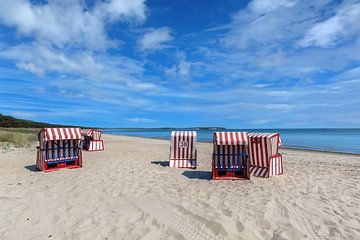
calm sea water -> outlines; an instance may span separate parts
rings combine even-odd
[[[280,132],[284,147],[328,151],[329,151],[360,154],[360,129],[245,129],[241,130],[237,129],[227,129],[223,131],[237,131],[260,132]],[[103,132],[118,135],[137,136],[141,137],[154,138],[170,139],[172,129],[167,130],[161,129],[107,129]],[[208,142],[212,142],[213,132],[212,130],[197,130],[198,141]]]

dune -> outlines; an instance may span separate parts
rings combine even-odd
[[[360,239],[360,156],[309,151],[282,149],[284,160],[284,175],[266,179],[253,177],[249,180],[241,181],[211,181],[211,161],[212,145],[208,143],[198,143],[198,168],[194,170],[174,169],[166,166],[169,152],[169,141],[120,136],[104,135],[105,152],[83,152],[84,166],[79,169],[66,169],[45,174],[35,170],[35,147],[5,150],[0,151],[0,239],[198,239]]]

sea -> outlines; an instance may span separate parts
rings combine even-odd
[[[265,132],[270,133],[279,131],[284,148],[292,148],[324,151],[356,154],[360,154],[360,128],[351,129],[349,128],[341,128],[337,129],[333,128],[320,129],[313,128],[309,129],[221,129],[218,131],[236,131],[259,132]],[[204,129],[173,129],[169,128],[163,129],[138,129],[103,129],[104,133],[119,135],[134,136],[148,138],[170,139],[171,131],[176,130],[197,130],[197,140],[203,142],[212,142],[214,130]]]

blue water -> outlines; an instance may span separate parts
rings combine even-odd
[[[241,130],[227,129],[223,131],[237,131],[260,132],[280,132],[282,141],[284,147],[298,148],[303,149],[317,150],[337,152],[360,154],[360,129],[245,129]],[[170,139],[172,129],[107,129],[103,132],[118,135],[137,136],[141,137]],[[197,130],[198,141],[208,142],[212,142],[213,130]]]

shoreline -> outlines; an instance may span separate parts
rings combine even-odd
[[[356,156],[360,156],[360,153],[344,152],[339,151],[335,151],[319,149],[304,148],[298,147],[286,146],[285,148],[284,146],[280,148],[282,149],[291,150],[307,151],[312,152],[327,153],[334,154],[347,155]],[[149,139],[164,140],[169,141],[171,140],[167,138],[157,137],[152,137],[134,136],[120,134],[104,133],[102,133],[106,135],[119,136],[128,137],[144,139]],[[210,141],[202,141],[198,140],[197,142],[202,143],[213,143]]]

